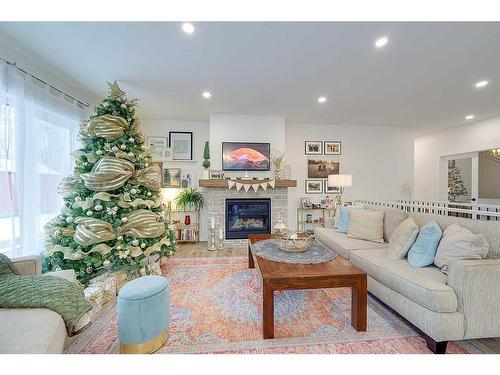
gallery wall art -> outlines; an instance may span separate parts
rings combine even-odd
[[[339,174],[339,163],[338,161],[322,159],[310,158],[308,160],[308,178],[328,178],[328,175]]]

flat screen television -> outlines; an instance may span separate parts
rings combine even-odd
[[[225,171],[270,171],[270,143],[259,143],[237,142],[222,142],[222,169]]]

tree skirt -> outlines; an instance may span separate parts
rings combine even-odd
[[[331,250],[316,240],[314,240],[308,250],[302,253],[286,252],[279,249],[279,248],[273,239],[270,239],[257,242],[251,246],[252,253],[257,256],[273,261],[300,264],[314,264],[327,262],[337,258],[337,253]]]

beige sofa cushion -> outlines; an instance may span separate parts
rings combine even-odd
[[[408,218],[409,214],[407,212],[400,209],[388,207],[373,205],[368,205],[367,208],[371,210],[380,211],[384,211],[384,241],[389,242],[390,237],[399,224],[403,221]]]
[[[413,219],[409,218],[400,223],[390,236],[389,243],[389,250],[388,254],[389,258],[394,259],[404,259],[412,245],[415,241],[419,231],[418,227],[415,223]]]
[[[445,273],[451,260],[480,259],[486,258],[489,250],[489,244],[484,238],[482,234],[474,234],[468,229],[456,223],[447,227],[439,244],[435,258],[434,263],[438,268],[444,268]]]
[[[362,240],[350,238],[345,234],[339,233],[333,229],[325,228],[315,228],[315,236],[317,240],[336,252],[345,259],[349,259],[350,252],[354,250],[367,249],[387,248],[388,244],[386,243],[378,243]]]
[[[432,266],[420,268],[412,268],[405,259],[389,259],[387,255],[388,249],[376,249],[374,250],[355,250],[350,253],[350,261],[380,283],[411,300],[435,312],[456,312],[458,306],[457,297],[453,289],[446,284],[447,276],[441,272],[439,268]]]
[[[39,308],[35,309],[12,309],[0,308],[0,344],[0,353],[40,354],[47,353],[62,353],[67,335],[64,322],[60,315],[53,311],[48,309]]]
[[[358,210],[350,210],[350,218],[347,237],[382,243],[384,242],[383,235],[384,211]]]

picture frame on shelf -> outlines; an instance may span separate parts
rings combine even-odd
[[[342,153],[342,142],[340,141],[324,141],[324,155],[341,155]]]
[[[172,148],[172,160],[193,160],[193,132],[187,132],[169,131],[169,143],[168,147]]]
[[[313,203],[311,198],[307,197],[301,197],[300,200],[301,204],[301,208],[304,209],[309,209],[313,207]]]
[[[321,141],[305,141],[305,155],[322,155],[323,153],[323,142]]]
[[[181,180],[181,187],[184,188],[194,188],[196,183],[196,171],[193,169],[182,169],[181,174],[182,175]]]
[[[323,187],[324,185],[323,180],[315,179],[309,179],[305,180],[305,193],[308,194],[322,194],[323,192]]]
[[[182,177],[180,168],[165,168],[163,173],[164,177],[164,186],[168,188],[181,188]]]
[[[312,179],[321,178],[328,178],[329,175],[335,174],[339,174],[340,166],[339,161],[333,160],[312,158],[308,158],[308,178],[314,178]]]
[[[328,181],[329,180],[325,180],[324,183],[324,190],[325,194],[339,194],[340,192],[340,191],[339,187],[331,186],[329,186]]]
[[[222,170],[209,170],[209,178],[212,179],[223,179],[224,173]]]
[[[151,156],[153,161],[163,161],[165,149],[168,147],[168,141],[166,137],[162,137],[152,136],[151,137],[147,137],[146,143],[150,150]]]

